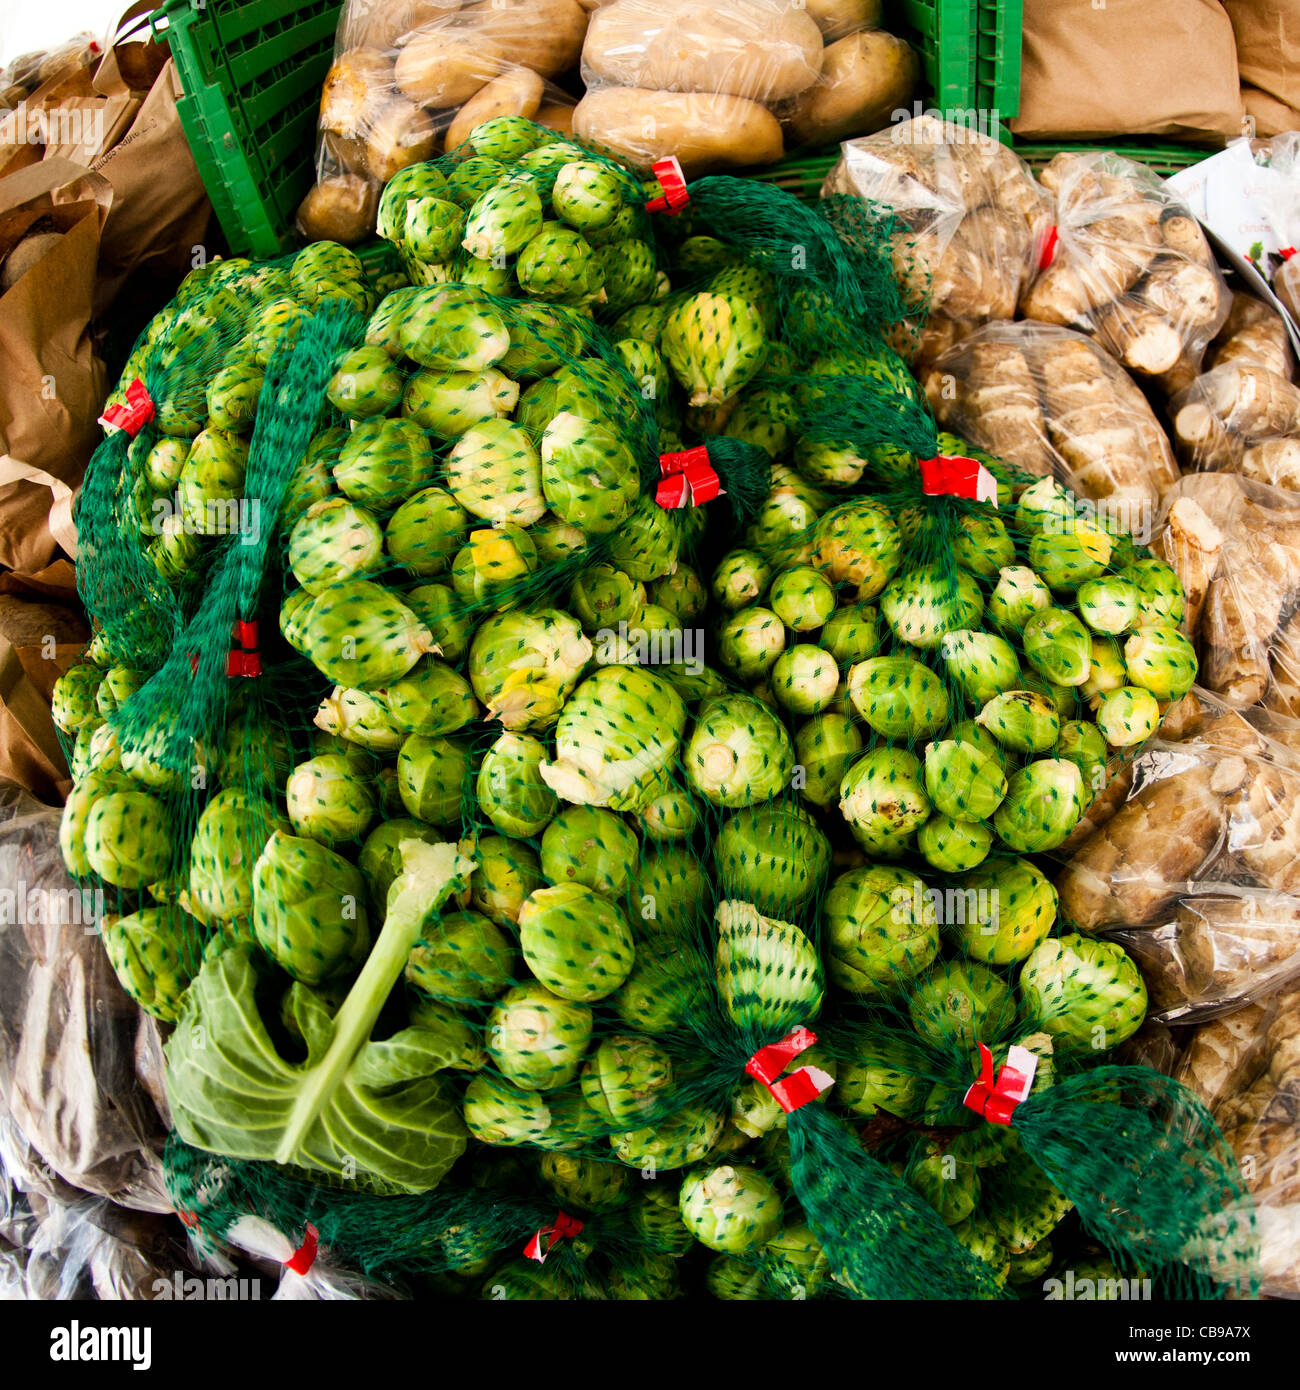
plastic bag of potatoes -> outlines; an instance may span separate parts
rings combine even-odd
[[[975,129],[923,114],[843,145],[840,158],[823,185],[822,196],[852,195],[891,213],[898,228],[890,240],[894,268],[916,312],[927,315],[921,328],[894,345],[918,365],[924,365],[989,320],[1012,320],[1020,294],[1032,277],[1036,247],[1051,221],[1051,199],[1035,181],[1027,165],[1006,146]]]
[[[582,75],[588,90],[574,114],[574,133],[644,170],[663,156],[676,155],[688,177],[727,167],[771,164],[795,147],[822,145],[877,129],[911,96],[918,74],[917,56],[904,41],[879,29],[881,0],[610,0],[593,8],[582,56]]]
[[[1226,322],[1232,299],[1201,227],[1184,203],[1147,167],[1105,151],[1056,155],[1039,177],[1056,198],[1056,224],[1043,248],[1036,275],[1020,299],[1024,317],[1085,332],[1129,370],[1172,393],[1188,385],[1199,372],[1206,347]]]
[[[299,207],[298,228],[310,239],[331,239],[352,245],[372,234],[381,187],[402,169],[459,146],[478,123],[499,116],[522,116],[567,132],[571,129],[574,100],[550,80],[576,69],[587,29],[588,9],[575,0],[348,0],[337,27],[334,61],[323,85],[318,125],[317,182]]]

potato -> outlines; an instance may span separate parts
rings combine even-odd
[[[506,65],[500,49],[482,35],[467,29],[444,26],[414,34],[397,54],[394,69],[396,86],[416,104],[440,110],[459,107],[472,97]]]
[[[573,123],[575,107],[571,104],[547,103],[542,105],[532,118],[536,123],[563,135],[569,136],[573,135]]]
[[[641,169],[648,169],[657,159],[676,154],[688,178],[722,167],[771,163],[783,158],[784,148],[780,124],[765,107],[736,96],[707,93],[675,93],[632,88],[614,87],[588,92],[574,111],[573,130],[578,139],[604,146]]]
[[[351,3],[345,6],[343,31],[339,37],[350,46],[364,46],[381,49],[391,49],[397,46],[397,40],[409,32],[456,13],[461,8],[462,0],[369,0],[364,4]]]
[[[311,189],[300,205],[297,214],[297,226],[306,238],[314,241],[331,240],[350,245],[358,243],[373,235],[379,190],[373,182],[354,174],[343,174],[322,180]]]
[[[330,172],[342,172],[353,173],[369,177],[367,142],[365,135],[343,136],[328,130],[323,132],[322,139],[327,156]]]
[[[490,81],[460,109],[447,132],[446,150],[453,150],[465,141],[476,126],[490,119],[506,116],[534,117],[540,107],[544,93],[544,80],[529,68],[517,67]]]
[[[801,143],[817,146],[876,131],[887,123],[890,113],[908,100],[918,79],[919,67],[915,53],[906,42],[884,31],[865,31],[827,45],[822,82],[801,97],[789,115],[789,124]]]
[[[583,53],[583,72],[589,86],[602,82],[623,86],[681,92],[717,92],[765,103],[789,98],[812,87],[821,72],[823,60],[822,34],[808,14],[773,0],[616,0],[592,14]]]
[[[465,7],[458,22],[473,26],[475,31],[501,50],[507,63],[525,65],[545,77],[552,77],[576,67],[582,51],[588,25],[588,12],[575,0],[479,0]]]
[[[363,136],[377,112],[391,98],[394,82],[393,61],[384,53],[374,49],[356,48],[343,53],[330,68],[323,85],[320,109],[320,128],[347,137]]]
[[[32,234],[21,239],[5,259],[0,270],[0,293],[6,292],[25,274],[61,242],[63,233],[52,232]]]
[[[375,179],[385,183],[404,167],[435,157],[437,145],[437,131],[427,111],[398,97],[388,104],[379,114],[368,136],[366,154],[368,170]]]
[[[832,42],[860,30],[877,28],[880,24],[882,9],[881,0],[805,0],[804,7],[809,15],[817,24],[827,42]]]

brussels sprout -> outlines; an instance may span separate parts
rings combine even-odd
[[[1030,690],[1005,692],[989,701],[976,718],[976,724],[992,735],[1002,747],[1018,753],[1045,752],[1056,745],[1060,732],[1060,719],[1054,706],[1046,696]]]
[[[188,889],[183,906],[202,923],[209,926],[247,922],[252,910],[253,893],[252,876],[254,863],[274,830],[288,831],[290,827],[277,817],[270,798],[238,788],[225,788],[212,797],[200,815],[191,844]]]
[[[460,822],[463,801],[468,791],[469,775],[469,757],[463,746],[447,738],[413,734],[402,745],[398,760],[398,770],[401,799],[408,814],[429,824],[450,827]]]
[[[794,769],[794,754],[788,733],[772,713],[758,701],[746,696],[725,696],[703,704],[684,754],[684,772],[692,788],[714,805],[733,809],[754,805],[771,798],[787,787]]]
[[[1160,709],[1155,696],[1149,690],[1132,687],[1121,687],[1100,697],[1096,713],[1096,727],[1106,744],[1116,748],[1132,747],[1143,742],[1154,734],[1160,723]]]
[[[808,802],[822,809],[828,808],[837,797],[843,777],[863,748],[863,738],[851,719],[843,713],[829,711],[815,716],[800,726],[795,735],[796,768],[802,768],[804,776],[799,791]]]
[[[1046,584],[1028,567],[1010,566],[1000,570],[998,581],[987,603],[987,617],[998,627],[1007,632],[1021,632],[1031,616],[1052,606],[1051,593]]]
[[[298,765],[285,784],[285,797],[290,820],[296,833],[327,845],[356,840],[362,837],[375,816],[376,808],[373,790],[343,756],[323,755]]]
[[[509,939],[496,925],[480,913],[465,911],[444,914],[435,925],[426,927],[419,941],[410,953],[405,969],[406,978],[415,988],[432,997],[455,1005],[475,1004],[496,998],[510,983],[515,968],[515,951]]]
[[[367,835],[360,849],[358,864],[368,886],[370,906],[382,917],[386,906],[389,889],[394,881],[402,872],[400,845],[403,840],[419,840],[429,844],[439,843],[442,837],[438,832],[416,820],[402,817],[381,821]]]
[[[275,831],[256,860],[253,872],[253,928],[259,943],[294,979],[313,986],[359,965],[369,945],[364,881],[356,868],[321,843]]]
[[[620,898],[626,891],[637,864],[639,848],[635,834],[621,818],[609,811],[587,806],[567,806],[547,824],[541,843],[541,864],[543,873],[551,883],[583,885],[610,898]]]
[[[1172,624],[1144,623],[1124,644],[1124,659],[1130,682],[1149,691],[1160,701],[1178,700],[1191,689],[1197,674],[1196,650],[1189,639]]]
[[[892,866],[875,865],[847,870],[831,883],[823,907],[827,971],[833,984],[858,995],[870,997],[897,991],[930,966],[939,952],[939,934],[923,882],[914,874]]]
[[[1112,575],[1090,580],[1079,587],[1076,602],[1079,614],[1087,626],[1095,633],[1113,635],[1128,631],[1136,624],[1140,608],[1140,595],[1136,585],[1124,578]]]
[[[718,632],[718,653],[720,661],[741,679],[747,681],[758,679],[771,670],[786,646],[786,630],[780,619],[770,609],[751,605],[732,614],[723,622]]]
[[[950,961],[934,966],[913,991],[908,1007],[913,1026],[923,1039],[939,1048],[959,1047],[963,1052],[972,1050],[977,1041],[992,1042],[1010,1025],[1015,1013],[1014,999],[1008,987],[984,964]]]
[[[713,1149],[724,1128],[725,1118],[722,1113],[703,1104],[686,1105],[648,1126],[612,1135],[609,1141],[618,1161],[649,1173],[685,1167],[701,1160]]]
[[[776,1236],[781,1227],[782,1201],[774,1185],[757,1168],[723,1166],[688,1174],[682,1185],[679,1201],[683,1221],[699,1241],[710,1249],[730,1253],[741,1253],[765,1244]]]
[[[735,1024],[759,1032],[786,1029],[813,1019],[819,1011],[825,989],[818,952],[807,936],[795,924],[762,917],[751,904],[726,900],[718,905],[716,917],[718,935],[715,962],[716,985],[725,1011]]]
[[[916,833],[917,849],[930,865],[944,873],[957,873],[972,869],[982,862],[989,854],[993,841],[992,831],[984,824],[958,820],[942,815],[933,815]]]
[[[994,814],[993,825],[1000,838],[1014,850],[1024,853],[1041,852],[1056,848],[1066,839],[1083,814],[1090,797],[1085,788],[1082,774],[1076,763],[1062,758],[1048,758],[1029,762],[1010,777],[1006,796]]]
[[[632,919],[642,934],[688,936],[696,927],[703,911],[710,887],[704,868],[692,848],[686,845],[668,843],[648,846],[643,853],[628,897]]]
[[[535,891],[523,905],[519,918],[520,942],[526,963],[536,978],[561,999],[588,1002],[602,999],[620,987],[631,971],[634,955],[632,935],[622,911],[584,884],[568,883]]]
[[[672,1091],[673,1069],[670,1056],[651,1039],[632,1035],[616,1034],[603,1039],[584,1064],[580,1079],[583,1097],[606,1124],[617,1127],[646,1121],[665,1101]]]
[[[879,1111],[904,1119],[917,1117],[924,1094],[924,1066],[911,1046],[904,1039],[888,1034],[877,1036],[861,1031],[846,1047],[838,1069],[837,1084],[831,1095],[833,1102],[856,1115],[871,1117]]]
[[[563,1210],[583,1214],[595,1214],[615,1209],[625,1202],[632,1175],[626,1167],[612,1161],[604,1161],[567,1153],[546,1153],[539,1161],[539,1174],[556,1195]]]
[[[650,839],[660,841],[675,841],[689,837],[698,823],[699,813],[689,794],[677,789],[671,789],[649,800],[641,809],[640,818],[643,829]]]
[[[949,714],[948,696],[938,676],[921,662],[906,656],[873,657],[854,665],[848,672],[848,695],[859,716],[883,737],[891,739],[918,738],[936,733],[947,723]]]
[[[542,985],[532,983],[513,986],[497,1002],[488,1019],[487,1052],[504,1077],[526,1091],[549,1091],[566,1085],[576,1078],[592,1032],[592,1013],[586,1005],[563,1000]]]
[[[167,809],[162,802],[147,793],[131,790],[115,790],[98,797],[91,805],[85,827],[85,857],[90,868],[109,884],[128,889],[146,888],[162,876],[171,860],[173,850]]]
[[[1027,660],[1045,679],[1058,685],[1074,687],[1082,685],[1089,677],[1091,662],[1091,636],[1076,617],[1064,609],[1050,608],[1034,614],[1026,623],[1023,634],[1024,651]]]
[[[850,767],[841,784],[840,809],[852,832],[864,849],[888,857],[901,852],[911,834],[929,818],[932,809],[922,781],[920,759],[904,749],[881,746],[869,750]]]
[[[688,1016],[699,1006],[705,991],[699,976],[702,965],[692,957],[679,938],[666,935],[642,940],[637,943],[633,968],[621,988],[611,996],[609,1001],[620,1020],[629,1028],[655,1035],[671,1033],[683,1027]]]
[[[816,892],[830,864],[831,845],[806,811],[796,804],[773,803],[759,807],[742,809],[730,817],[721,827],[714,842],[714,866],[721,895],[746,901],[765,914],[787,919],[805,905]]]
[[[179,1016],[182,997],[202,963],[205,936],[201,924],[173,903],[159,907],[146,908],[128,916],[104,918],[99,932],[106,953],[120,983],[145,1012],[164,1022],[175,1023]]]
[[[1020,974],[1019,987],[1026,1014],[1059,1043],[1103,1052],[1119,1045],[1137,1031],[1146,1016],[1147,991],[1138,967],[1118,942],[1087,938],[1069,931],[1056,938],[1045,940],[1026,958]]]
[[[962,630],[945,633],[939,649],[949,674],[971,703],[982,706],[998,695],[1018,687],[1021,683],[1021,671],[1014,649],[1003,639],[992,634]]]
[[[1055,889],[1036,866],[1021,857],[987,863],[962,876],[951,899],[956,911],[946,914],[945,926],[971,959],[988,965],[1003,965],[1022,960],[1046,937],[1055,920],[1058,897]]]
[[[545,885],[537,852],[527,845],[504,837],[489,837],[479,841],[477,848],[478,864],[470,882],[471,906],[501,926],[516,927],[523,903],[532,892]]]

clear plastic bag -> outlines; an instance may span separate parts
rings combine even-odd
[[[1152,379],[1169,393],[1183,388],[1199,373],[1205,349],[1226,320],[1232,299],[1202,230],[1186,205],[1147,167],[1108,152],[1059,153],[1041,173],[1041,181],[1056,197],[1056,225],[1039,254],[1039,271],[1021,298],[1020,311],[1028,318],[1084,331],[1134,374]]]
[[[582,75],[588,90],[573,116],[575,134],[644,169],[665,155],[676,155],[689,178],[719,168],[773,163],[798,146],[825,144],[879,128],[910,97],[918,75],[917,57],[904,41],[878,29],[879,0],[614,0],[593,10],[582,56]]]
[[[372,234],[379,190],[400,170],[458,147],[478,123],[497,116],[523,116],[567,132],[571,124],[573,100],[549,80],[576,67],[587,27],[587,11],[575,0],[480,0],[462,6],[458,0],[348,0],[337,29],[334,60],[323,87],[318,125],[317,183],[299,208],[298,227],[307,237],[355,243]]]
[[[1300,1298],[1300,1106],[1300,989],[1293,988],[1275,995],[1268,1005],[1248,1019],[1236,1014],[1222,1021],[1220,1067],[1209,1071],[1216,1097],[1213,1114],[1235,1155],[1254,1202],[1254,1220],[1259,1242],[1262,1293],[1277,1297]],[[1236,1055],[1237,1066],[1229,1071],[1221,1062]]]
[[[1292,616],[1300,591],[1300,497],[1231,473],[1193,473],[1182,478],[1165,497],[1171,517],[1183,499],[1192,501],[1223,538],[1219,554],[1202,568],[1204,603],[1196,606],[1196,624],[1187,631],[1200,650],[1200,683],[1230,707],[1243,709],[1264,700],[1269,709],[1283,715],[1300,715],[1300,626]]]
[[[1249,364],[1274,373],[1290,381],[1294,378],[1295,362],[1284,320],[1272,307],[1254,296],[1240,292],[1234,293],[1228,318],[1207,351],[1206,367],[1215,368],[1233,363]]]
[[[67,875],[58,844],[60,813],[7,784],[0,791],[0,1041],[0,1114],[8,1114],[29,1174],[38,1168],[49,1192],[53,1180],[147,1211],[171,1210],[162,1182],[160,1155],[164,1134],[157,1112],[136,1079],[133,1048],[139,1010],[120,988],[95,929],[95,909]]]
[[[1090,339],[1070,329],[1029,322],[987,324],[941,355],[920,377],[932,411],[943,428],[1038,476],[1056,476],[1082,498],[1106,503],[1116,521],[1140,540],[1151,534],[1161,496],[1180,476],[1169,444],[1144,396],[1123,370]]]
[[[1028,166],[1000,142],[970,128],[922,114],[869,137],[848,142],[822,188],[823,197],[849,194],[890,210],[901,227],[893,242],[894,265],[914,307],[929,314],[916,342],[897,345],[918,364],[926,364],[985,322],[1014,318],[1017,301],[1032,275],[1036,249],[1051,219],[1051,200],[1034,180]]]
[[[1300,973],[1300,726],[1260,710],[1247,715],[1207,702],[1199,729],[1178,743],[1154,741],[1135,760],[1130,795],[1111,818],[1074,849],[1056,881],[1061,919],[1087,934],[1117,931],[1127,948],[1146,966],[1155,1006],[1163,1020],[1227,1010],[1269,993]]]
[[[1174,443],[1184,467],[1189,470],[1221,470],[1241,473],[1251,479],[1291,491],[1300,489],[1300,390],[1282,375],[1256,363],[1237,360],[1214,367],[1172,398],[1169,409]]]

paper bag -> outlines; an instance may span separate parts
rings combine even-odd
[[[168,61],[145,99],[126,137],[90,167],[110,182],[114,196],[101,241],[98,284],[95,302],[96,314],[106,311],[130,274],[138,269],[177,282],[197,263],[196,253],[204,244],[212,209],[177,114],[176,101],[182,93],[173,61]]]
[[[1300,110],[1280,101],[1269,93],[1251,86],[1243,85],[1241,95],[1246,114],[1253,128],[1252,134],[1261,137],[1269,137],[1300,129]]]
[[[57,677],[77,661],[83,648],[79,645],[16,648],[0,637],[0,779],[10,779],[52,805],[61,804],[70,789],[71,779],[50,709],[50,692]]]
[[[1218,0],[1168,0],[1155,7],[1147,0],[1042,0],[1024,0],[1020,112],[1009,126],[1017,136],[1034,138],[1103,139],[1123,135],[1156,135],[1216,145],[1241,133],[1242,112],[1232,26]]]
[[[1260,108],[1278,118],[1291,120],[1292,124],[1264,130],[1259,122],[1260,111],[1250,111],[1256,116],[1257,134],[1269,135],[1296,128],[1300,117],[1300,0],[1223,0],[1235,34],[1241,83],[1257,90],[1272,101]],[[1275,105],[1290,109],[1289,117],[1273,109]],[[1274,126],[1275,120],[1266,116],[1267,123]]]
[[[102,433],[96,421],[107,389],[104,366],[94,351],[90,329],[101,230],[113,196],[107,180],[58,158],[44,160],[0,182],[0,257],[7,255],[33,227],[62,232],[62,237],[0,299],[0,500],[0,566],[32,572],[49,564],[58,549],[50,524],[51,507],[58,506],[67,519],[53,522],[69,540],[71,496]]]

